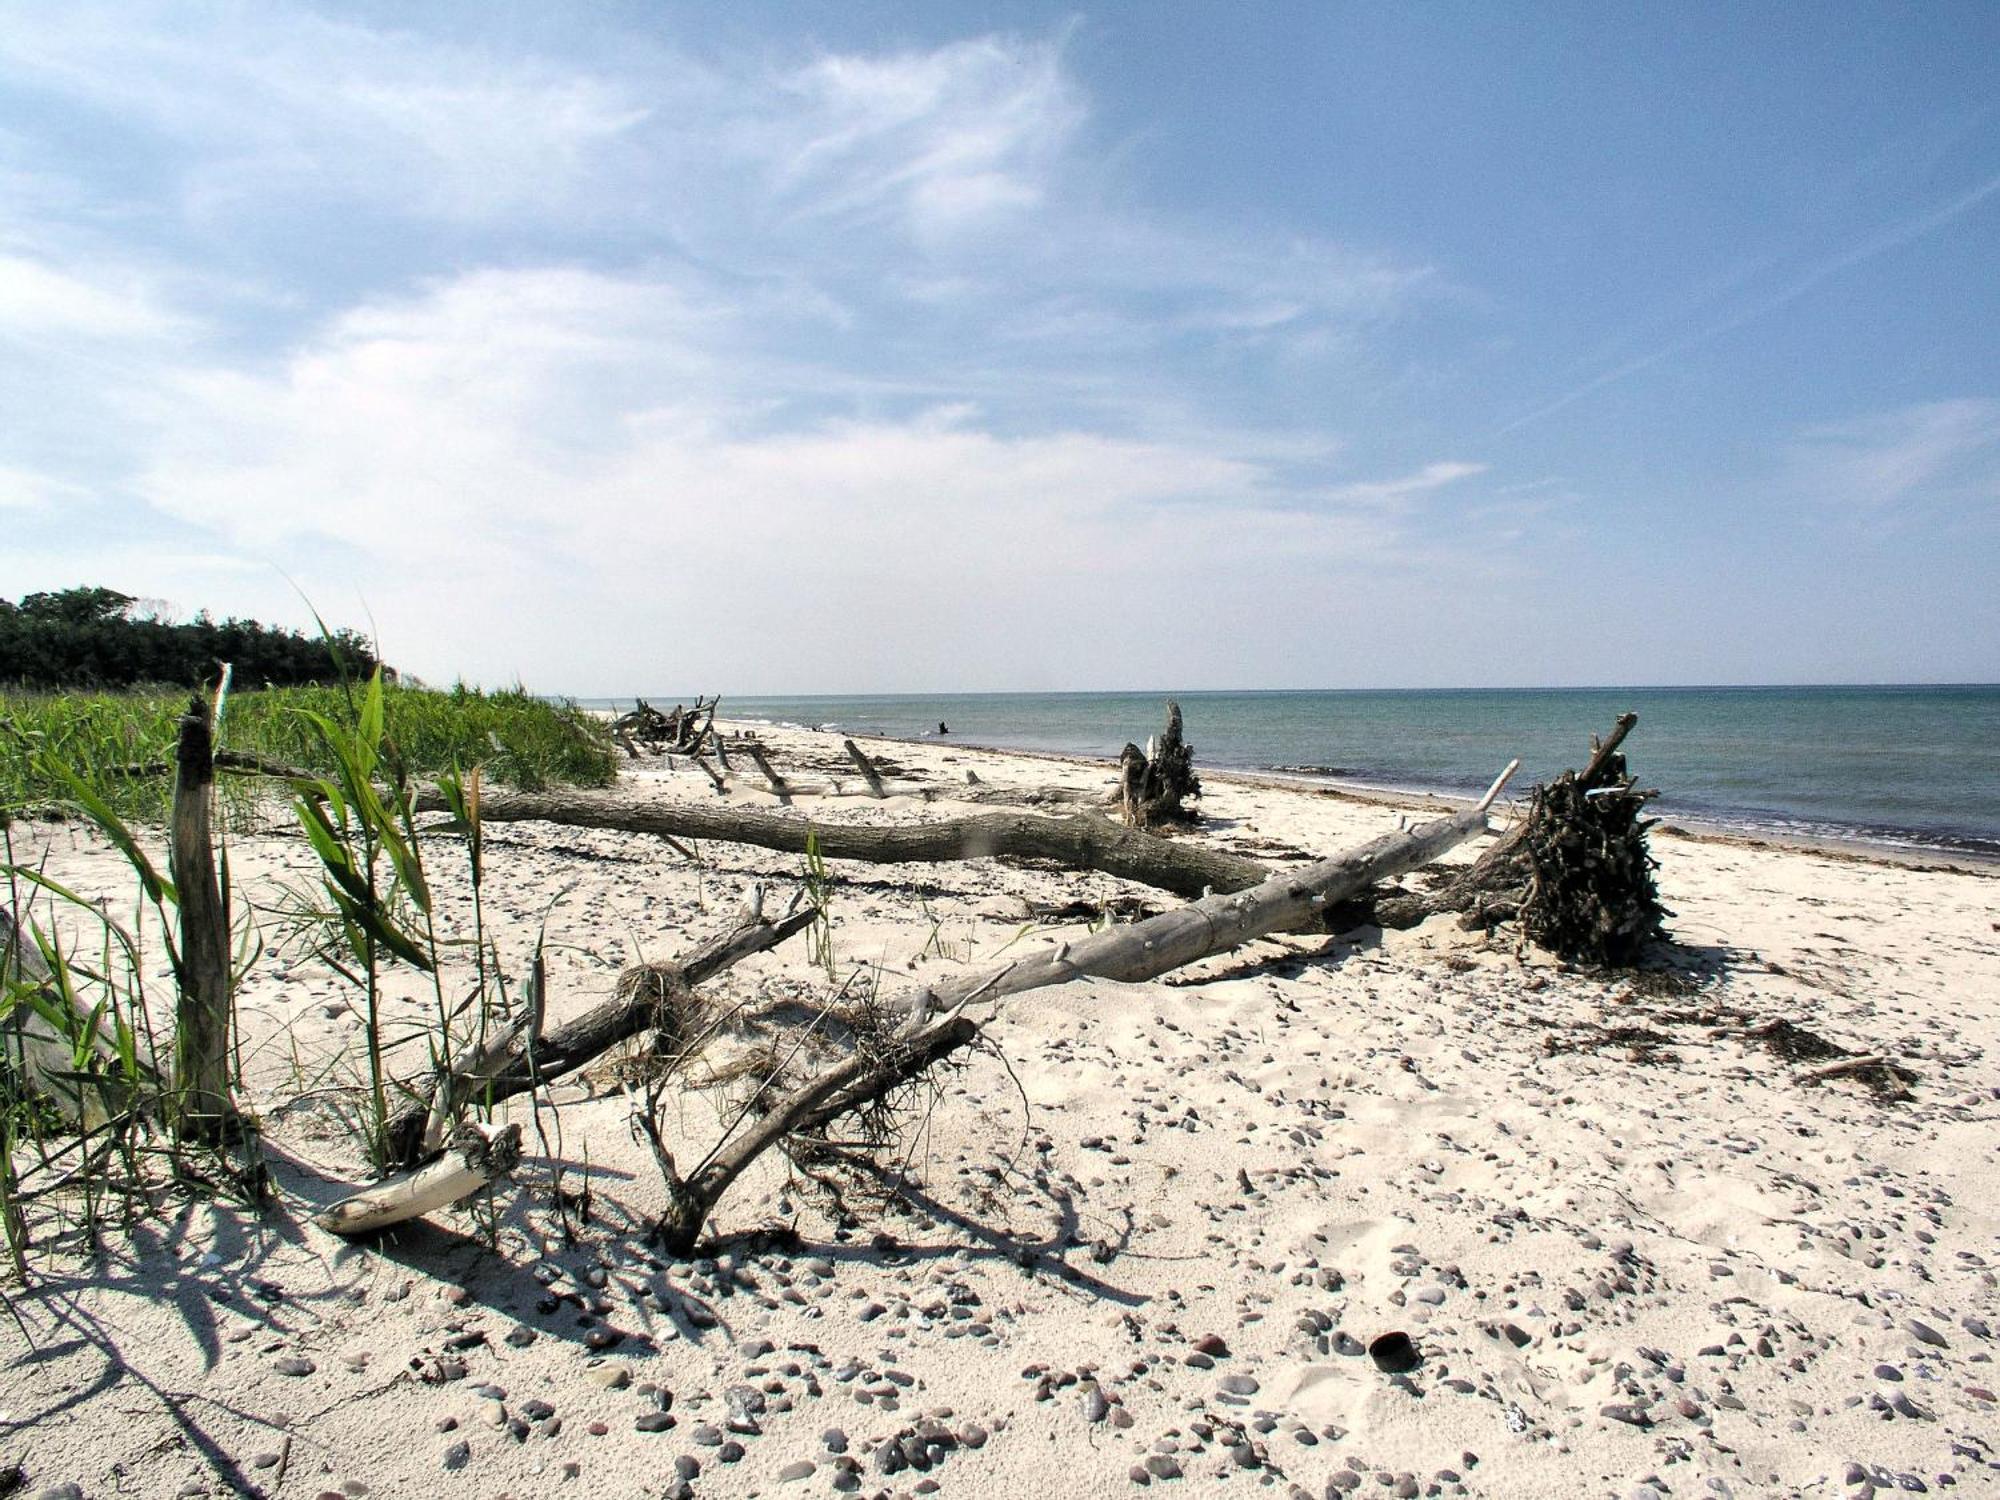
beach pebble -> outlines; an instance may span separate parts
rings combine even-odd
[[[442,1465],[448,1472],[463,1469],[469,1462],[471,1457],[471,1448],[469,1442],[461,1440],[452,1444],[445,1450],[442,1460]]]
[[[810,1477],[816,1470],[816,1464],[807,1460],[798,1460],[784,1466],[778,1473],[778,1481],[787,1483],[799,1481]]]
[[[316,1370],[316,1364],[310,1359],[299,1357],[285,1357],[275,1361],[273,1367],[279,1375],[296,1378],[312,1375]]]

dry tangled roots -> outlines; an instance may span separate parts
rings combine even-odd
[[[1642,810],[1652,794],[1635,789],[1620,756],[1613,755],[1590,787],[1571,772],[1536,790],[1521,843],[1528,865],[1528,878],[1519,913],[1522,930],[1531,940],[1570,961],[1615,966],[1634,964],[1647,946],[1663,936],[1666,910],[1660,903]]]

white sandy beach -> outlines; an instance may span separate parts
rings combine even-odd
[[[662,1187],[610,1069],[564,1084],[527,1129],[530,1159],[500,1202],[497,1245],[471,1215],[442,1215],[381,1242],[346,1243],[307,1222],[363,1170],[318,1088],[354,1076],[361,1042],[354,994],[319,963],[264,958],[242,1000],[252,1105],[264,1120],[279,1200],[264,1216],[189,1202],[84,1256],[64,1250],[0,1324],[0,1461],[24,1466],[27,1494],[544,1497],[840,1493],[1084,1496],[1172,1493],[1679,1497],[2000,1491],[1997,1118],[2000,1114],[2000,888],[1993,875],[1670,835],[1655,839],[1678,980],[1582,974],[1439,919],[1408,933],[1270,939],[1145,985],[1085,982],[1004,1001],[985,1052],[952,1072],[873,1190],[849,1189],[843,1213],[768,1161],[722,1205],[714,1230],[739,1239],[716,1260],[666,1262],[644,1242]],[[487,914],[517,975],[546,916],[554,1020],[604,1000],[625,964],[685,949],[765,881],[781,892],[799,876],[798,857],[710,843],[698,868],[657,839],[534,824],[488,829]],[[1129,895],[1158,910],[1173,898],[1119,881],[982,862],[920,866],[832,865],[834,959],[919,979],[1083,930],[1034,913]],[[1263,858],[1338,852],[1413,815],[1392,805],[1211,775],[1199,839]],[[950,816],[967,768],[991,786],[1104,785],[1103,767],[933,743],[871,746],[943,795],[813,802],[818,820]],[[1777,1018],[1914,1071],[1913,1099],[1890,1103],[1721,1029]],[[130,874],[77,825],[25,825],[58,878],[129,911]],[[733,968],[709,989],[719,999],[823,998],[831,987],[798,940]],[[238,888],[263,895],[313,872],[300,839],[263,834],[230,848]],[[629,795],[715,801],[698,773],[631,773]],[[768,730],[783,767],[838,758],[837,737]],[[442,838],[432,858],[448,920],[467,911],[461,861]],[[1414,1340],[1421,1363],[1391,1376],[1360,1350],[1394,1329]],[[678,1122],[694,1159],[720,1127],[715,1104],[692,1098]],[[554,1161],[586,1215],[566,1238],[548,1207]],[[409,978],[392,1010],[401,1023],[429,1015],[428,987]]]

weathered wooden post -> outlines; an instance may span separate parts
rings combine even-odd
[[[177,890],[180,938],[177,973],[179,995],[176,1020],[173,1117],[180,1135],[215,1141],[228,1133],[235,1119],[228,1078],[228,1038],[231,1018],[229,916],[219,884],[211,841],[214,765],[212,733],[207,704],[196,694],[180,724],[176,754],[177,770],[170,831],[170,869]]]

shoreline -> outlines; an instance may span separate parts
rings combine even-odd
[[[1662,837],[1789,851],[1921,871],[1932,870],[2000,879],[2000,856],[1927,845],[1906,846],[1861,838],[1792,834],[1695,814],[1661,818],[1654,832]],[[1347,783],[1301,773],[1206,766],[1196,764],[1200,777],[1244,785],[1280,787],[1315,795],[1414,812],[1465,808],[1476,800],[1475,795]],[[999,746],[967,738],[856,732],[753,718],[723,717],[716,722],[735,728],[766,728],[876,743],[933,748],[957,746],[983,754],[1031,760],[1043,760],[1108,769],[1116,767],[1116,760],[1079,752]],[[1497,807],[1512,810],[1523,798],[1504,795]]]

